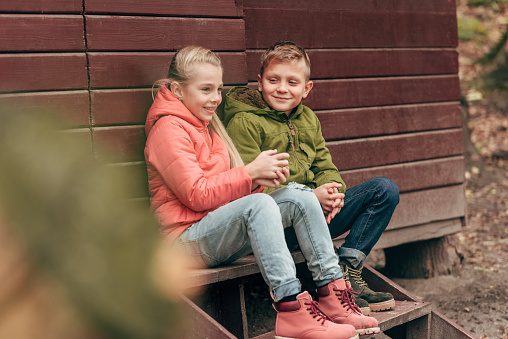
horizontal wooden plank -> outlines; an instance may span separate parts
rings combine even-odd
[[[446,0],[411,1],[399,0],[386,1],[384,0],[366,0],[362,1],[350,0],[335,1],[325,0],[316,0],[312,1],[302,0],[281,0],[277,1],[267,0],[240,0],[238,1],[245,9],[258,8],[285,9],[326,10],[335,11],[339,10],[346,11],[395,11],[428,12],[434,12],[455,13],[455,2]]]
[[[349,188],[373,178],[384,176],[389,178],[397,184],[401,193],[412,191],[434,188],[452,185],[462,184],[465,179],[464,156],[454,156],[445,158],[421,161],[385,166],[345,171],[341,171],[341,175]]]
[[[78,15],[40,15],[0,14],[0,47],[0,52],[37,51],[84,51],[85,47],[84,38],[83,17]]]
[[[152,86],[156,80],[167,77],[170,62],[175,53],[153,52],[149,53],[143,52],[138,52],[100,53],[94,52],[89,54],[90,74],[90,83],[92,88],[108,88],[131,87]],[[246,70],[246,57],[245,53],[238,53],[220,52],[216,54],[220,57],[224,70],[224,75],[223,80],[225,84],[242,84],[247,83]]]
[[[422,160],[460,155],[464,153],[462,129],[450,129],[437,131],[412,133],[399,135],[357,139],[342,141],[330,142],[326,144],[330,152],[336,166],[341,170],[364,168]]]
[[[20,93],[12,94],[0,94],[0,104],[4,107],[12,107],[18,110],[24,110],[39,111],[42,115],[46,112],[50,114],[55,114],[66,120],[70,124],[76,126],[90,125],[89,100],[88,91],[83,90],[81,91],[43,92]]]
[[[379,249],[392,247],[407,243],[439,238],[448,235],[455,234],[462,230],[463,217],[454,219],[442,221],[437,221],[419,225],[413,225],[406,227],[386,230],[376,244],[375,249]],[[342,240],[335,242],[337,247],[344,242],[343,238]]]
[[[458,73],[458,53],[452,49],[353,49],[341,50],[337,49],[317,50],[310,49],[308,53],[311,61],[311,79],[320,79],[385,76],[410,75],[453,74]],[[247,50],[248,81],[257,81],[257,74],[259,73],[262,50]]]
[[[13,12],[20,13],[24,12],[37,13],[80,13],[82,10],[83,4],[82,0],[25,0],[21,1],[17,0],[2,0],[0,3],[0,12]]]
[[[245,41],[244,36],[245,32],[244,21],[239,19],[174,18],[126,16],[104,16],[86,15],[88,49],[92,51],[174,51],[189,45],[199,45],[214,50],[241,51],[245,50]]]
[[[462,114],[459,102],[445,102],[443,103],[419,104],[414,105],[392,106],[372,107],[348,109],[315,112],[320,121],[323,135],[327,141],[361,137],[396,134],[401,133],[431,130],[444,129],[462,126]]]
[[[47,54],[37,53],[35,54],[6,54],[0,55],[0,74],[2,74],[2,80],[0,83],[0,92],[31,91],[69,89],[80,89],[88,87],[87,64],[85,53],[73,53],[63,54],[49,53]],[[61,74],[65,74],[64,78]]]
[[[329,80],[319,80],[314,82],[314,87],[305,101],[304,99],[304,104],[315,110],[355,107],[395,105],[404,104],[449,101],[458,101],[460,98],[459,80],[457,75],[437,75],[435,76],[409,77],[379,78],[351,79]]]
[[[380,11],[376,12],[356,11],[343,11],[304,9],[300,10],[258,9],[244,8],[245,17],[246,45],[248,49],[256,49],[265,48],[280,40],[289,40],[294,41],[305,48],[337,48],[346,47],[351,48],[360,47],[364,48],[403,47],[456,47],[458,42],[457,37],[457,24],[455,12],[445,13],[402,12]]]
[[[401,194],[399,204],[395,210],[387,229],[394,229],[438,221],[443,221],[465,217],[465,190],[463,185],[452,186]]]
[[[121,126],[119,127],[98,127],[92,128],[95,154],[98,157],[110,162],[129,161],[133,161],[144,160],[145,133],[144,126]]]
[[[153,101],[151,89],[125,89],[123,90],[93,90],[90,92],[91,100],[91,107],[92,121],[93,125],[124,124],[144,124],[148,111]]]
[[[152,103],[152,90],[149,88],[143,88],[139,89],[129,89],[91,90],[92,112],[92,120],[94,125],[129,124],[144,124],[145,122],[147,113]],[[225,86],[223,92],[223,98],[232,86]]]
[[[138,14],[169,15],[174,16],[202,16],[206,17],[210,16],[221,17],[242,17],[242,12],[241,8],[237,6],[236,1],[232,0],[220,0],[214,1],[212,5],[209,2],[200,0],[189,0],[185,1],[173,0],[166,1],[146,0],[142,2],[135,0],[111,0],[107,1],[97,0],[84,0],[84,2],[87,13],[109,13]]]

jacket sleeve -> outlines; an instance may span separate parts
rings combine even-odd
[[[204,211],[218,207],[228,202],[242,197],[251,193],[252,180],[247,173],[244,166],[235,168],[206,177],[198,162],[193,142],[189,135],[179,123],[165,119],[160,119],[150,133],[145,150],[146,161],[153,166],[160,175],[167,186],[185,206],[195,211]]]
[[[315,138],[316,144],[316,155],[314,161],[311,165],[311,170],[314,174],[314,180],[316,183],[316,188],[324,184],[332,182],[337,182],[343,185],[339,190],[339,192],[344,193],[346,190],[346,185],[344,181],[341,177],[337,168],[334,164],[332,160],[331,154],[326,146],[326,143],[321,131],[321,127],[319,121],[316,116],[316,122],[318,126]]]
[[[228,133],[240,154],[245,164],[248,164],[256,159],[256,158],[261,152],[261,147],[264,136],[263,129],[260,127],[253,121],[247,117],[247,114],[237,113],[229,122],[227,128]],[[279,188],[264,187],[263,193],[269,193]]]

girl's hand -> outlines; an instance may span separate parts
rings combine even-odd
[[[249,164],[244,167],[251,178],[252,178],[253,182],[260,179],[264,180],[267,179],[275,179],[280,184],[279,180],[284,180],[280,182],[284,182],[286,178],[284,167],[288,167],[288,163],[289,153],[277,153],[277,150],[268,150],[260,153],[256,159]],[[286,172],[289,172],[288,168]]]
[[[275,188],[279,187],[281,183],[284,183],[289,175],[289,168],[290,167],[286,166],[279,171],[277,171],[278,178],[274,179],[257,179],[253,180],[253,190],[258,187],[257,186],[261,185],[266,187],[270,187]]]

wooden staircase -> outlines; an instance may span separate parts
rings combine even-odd
[[[226,266],[209,269],[201,269],[192,271],[189,280],[189,288],[208,285],[208,290],[213,292],[213,297],[207,299],[206,303],[199,306],[193,301],[183,295],[182,296],[187,313],[194,324],[188,338],[197,339],[204,338],[213,339],[217,338],[268,339],[274,338],[275,332],[271,331],[254,337],[249,336],[244,287],[245,282],[253,275],[260,274],[257,264],[253,256],[248,256]],[[378,339],[388,338],[399,339],[409,338],[420,339],[426,338],[437,339],[472,339],[476,337],[459,326],[432,309],[431,304],[420,299],[367,265],[364,264],[363,277],[373,290],[389,292],[393,295],[396,301],[395,309],[388,311],[371,313],[378,321],[382,332],[375,335],[363,335],[361,339],[373,338]],[[296,264],[303,263],[304,259],[300,252],[294,252],[293,257]]]

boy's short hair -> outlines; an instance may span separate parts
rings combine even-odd
[[[272,60],[276,60],[280,62],[289,62],[301,60],[303,59],[305,63],[305,76],[307,81],[311,80],[310,79],[310,60],[305,50],[301,47],[294,43],[290,41],[281,41],[271,46],[262,54],[261,59],[260,75],[263,76],[264,70],[269,64]]]

